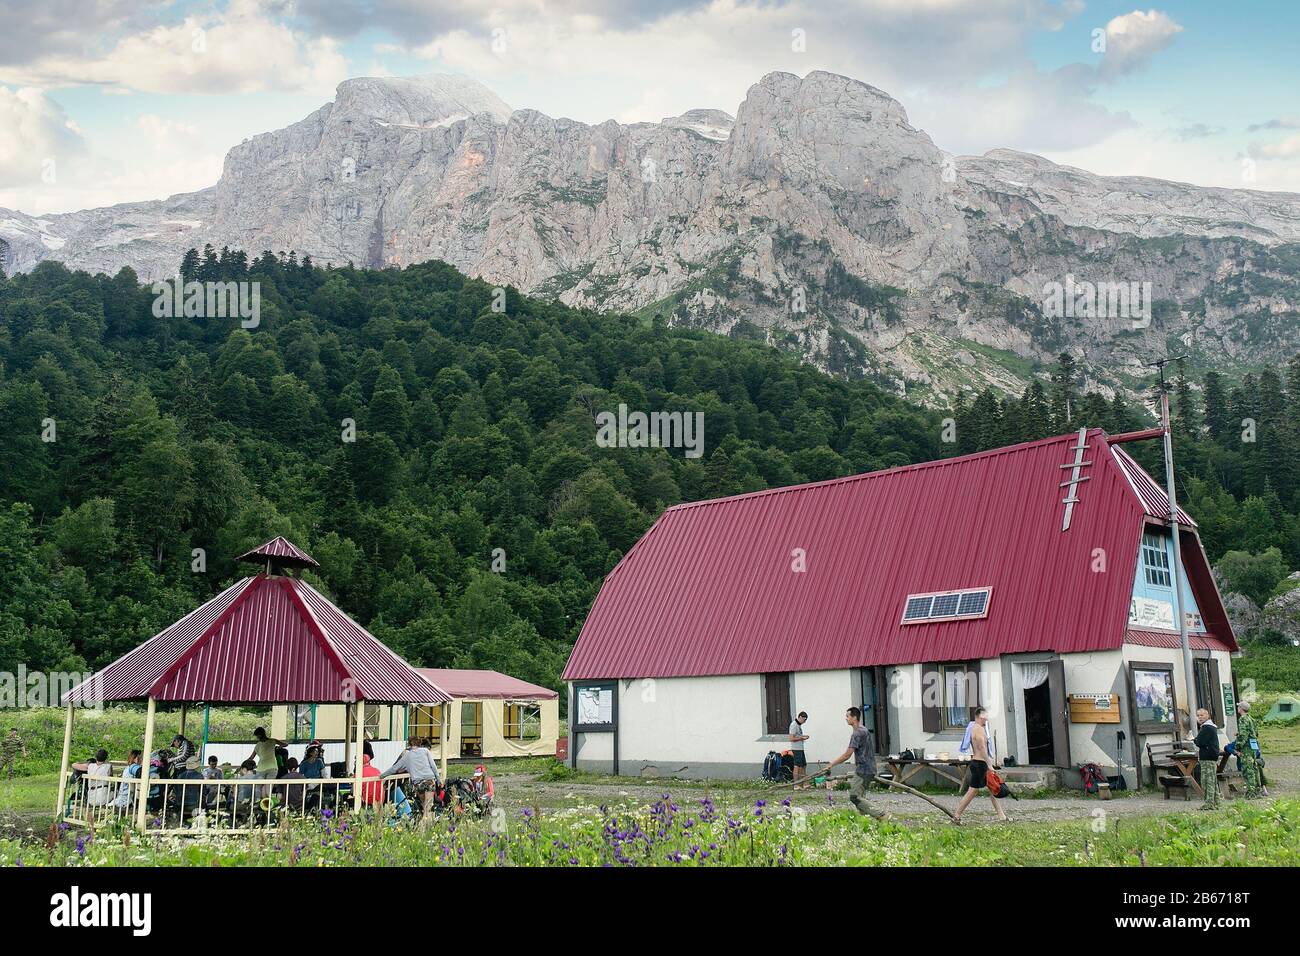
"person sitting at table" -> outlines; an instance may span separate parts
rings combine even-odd
[[[100,748],[91,760],[72,764],[72,769],[84,775],[86,779],[85,790],[87,806],[102,807],[112,803],[114,796],[112,784],[108,782],[111,777],[112,769],[107,750]]]

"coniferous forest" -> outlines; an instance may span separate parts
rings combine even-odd
[[[919,408],[866,382],[833,378],[772,347],[627,316],[579,311],[506,291],[503,312],[493,287],[437,262],[380,271],[315,267],[309,259],[209,249],[188,253],[180,269],[186,280],[260,282],[262,315],[256,328],[241,328],[238,319],[156,318],[153,291],[126,268],[113,277],[72,272],[51,261],[0,283],[0,670],[100,668],[243,575],[234,556],[276,535],[288,536],[322,563],[313,581],[377,636],[416,665],[494,668],[553,687],[603,577],[666,505],[828,478],[974,451],[1095,425],[1116,433],[1155,424],[1142,404],[1082,392],[1069,355],[1016,399],[981,393],[948,412]],[[1300,568],[1300,361],[1299,357],[1236,383],[1171,367],[1181,502],[1198,521],[1211,560],[1246,551],[1249,563],[1277,548],[1279,569]],[[705,454],[689,459],[680,450],[603,448],[596,443],[593,416],[622,402],[635,409],[704,412]],[[1164,475],[1158,442],[1129,446],[1153,475]]]

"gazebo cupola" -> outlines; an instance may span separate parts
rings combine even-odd
[[[319,563],[315,559],[282,536],[278,536],[272,540],[239,556],[238,561],[262,566],[267,575],[279,575],[284,573],[285,569],[296,569],[299,574],[303,568],[320,568]]]

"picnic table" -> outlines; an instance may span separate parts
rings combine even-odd
[[[1200,782],[1198,773],[1199,757],[1196,752],[1180,751],[1171,754],[1170,759],[1177,770],[1187,779],[1189,784],[1198,795],[1204,796],[1204,790]],[[1230,792],[1233,788],[1231,779],[1233,775],[1226,772],[1225,768],[1231,755],[1225,752],[1221,752],[1216,767],[1216,775],[1227,784]]]
[[[959,792],[965,791],[968,778],[970,759],[962,756],[942,758],[938,757],[914,758],[905,758],[894,754],[879,759],[889,766],[893,779],[899,783],[903,784],[924,770],[928,770],[957,784]]]

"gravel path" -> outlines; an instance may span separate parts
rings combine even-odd
[[[772,804],[789,798],[794,806],[813,812],[849,806],[847,791],[801,791],[756,783],[751,787],[730,782],[711,787],[699,781],[633,779],[592,782],[539,781],[535,775],[500,775],[495,778],[498,803],[508,808],[538,807],[550,810],[620,804],[650,804],[669,792],[680,805],[708,796],[721,808],[748,808],[761,798]],[[1198,811],[1199,799],[1183,800],[1178,794],[1165,801],[1162,791],[1120,794],[1106,801],[1071,791],[1002,802],[1007,814],[1017,821],[1052,821],[1091,818],[1096,808],[1103,808],[1108,816],[1123,817]],[[887,810],[898,819],[945,818],[940,811],[916,797],[892,791],[872,792],[872,805]],[[1270,794],[1294,796],[1300,791],[1300,757],[1275,757],[1269,764]],[[972,803],[964,816],[966,823],[993,822],[994,814],[988,798],[982,795]],[[952,810],[958,799],[953,793],[927,794]]]

